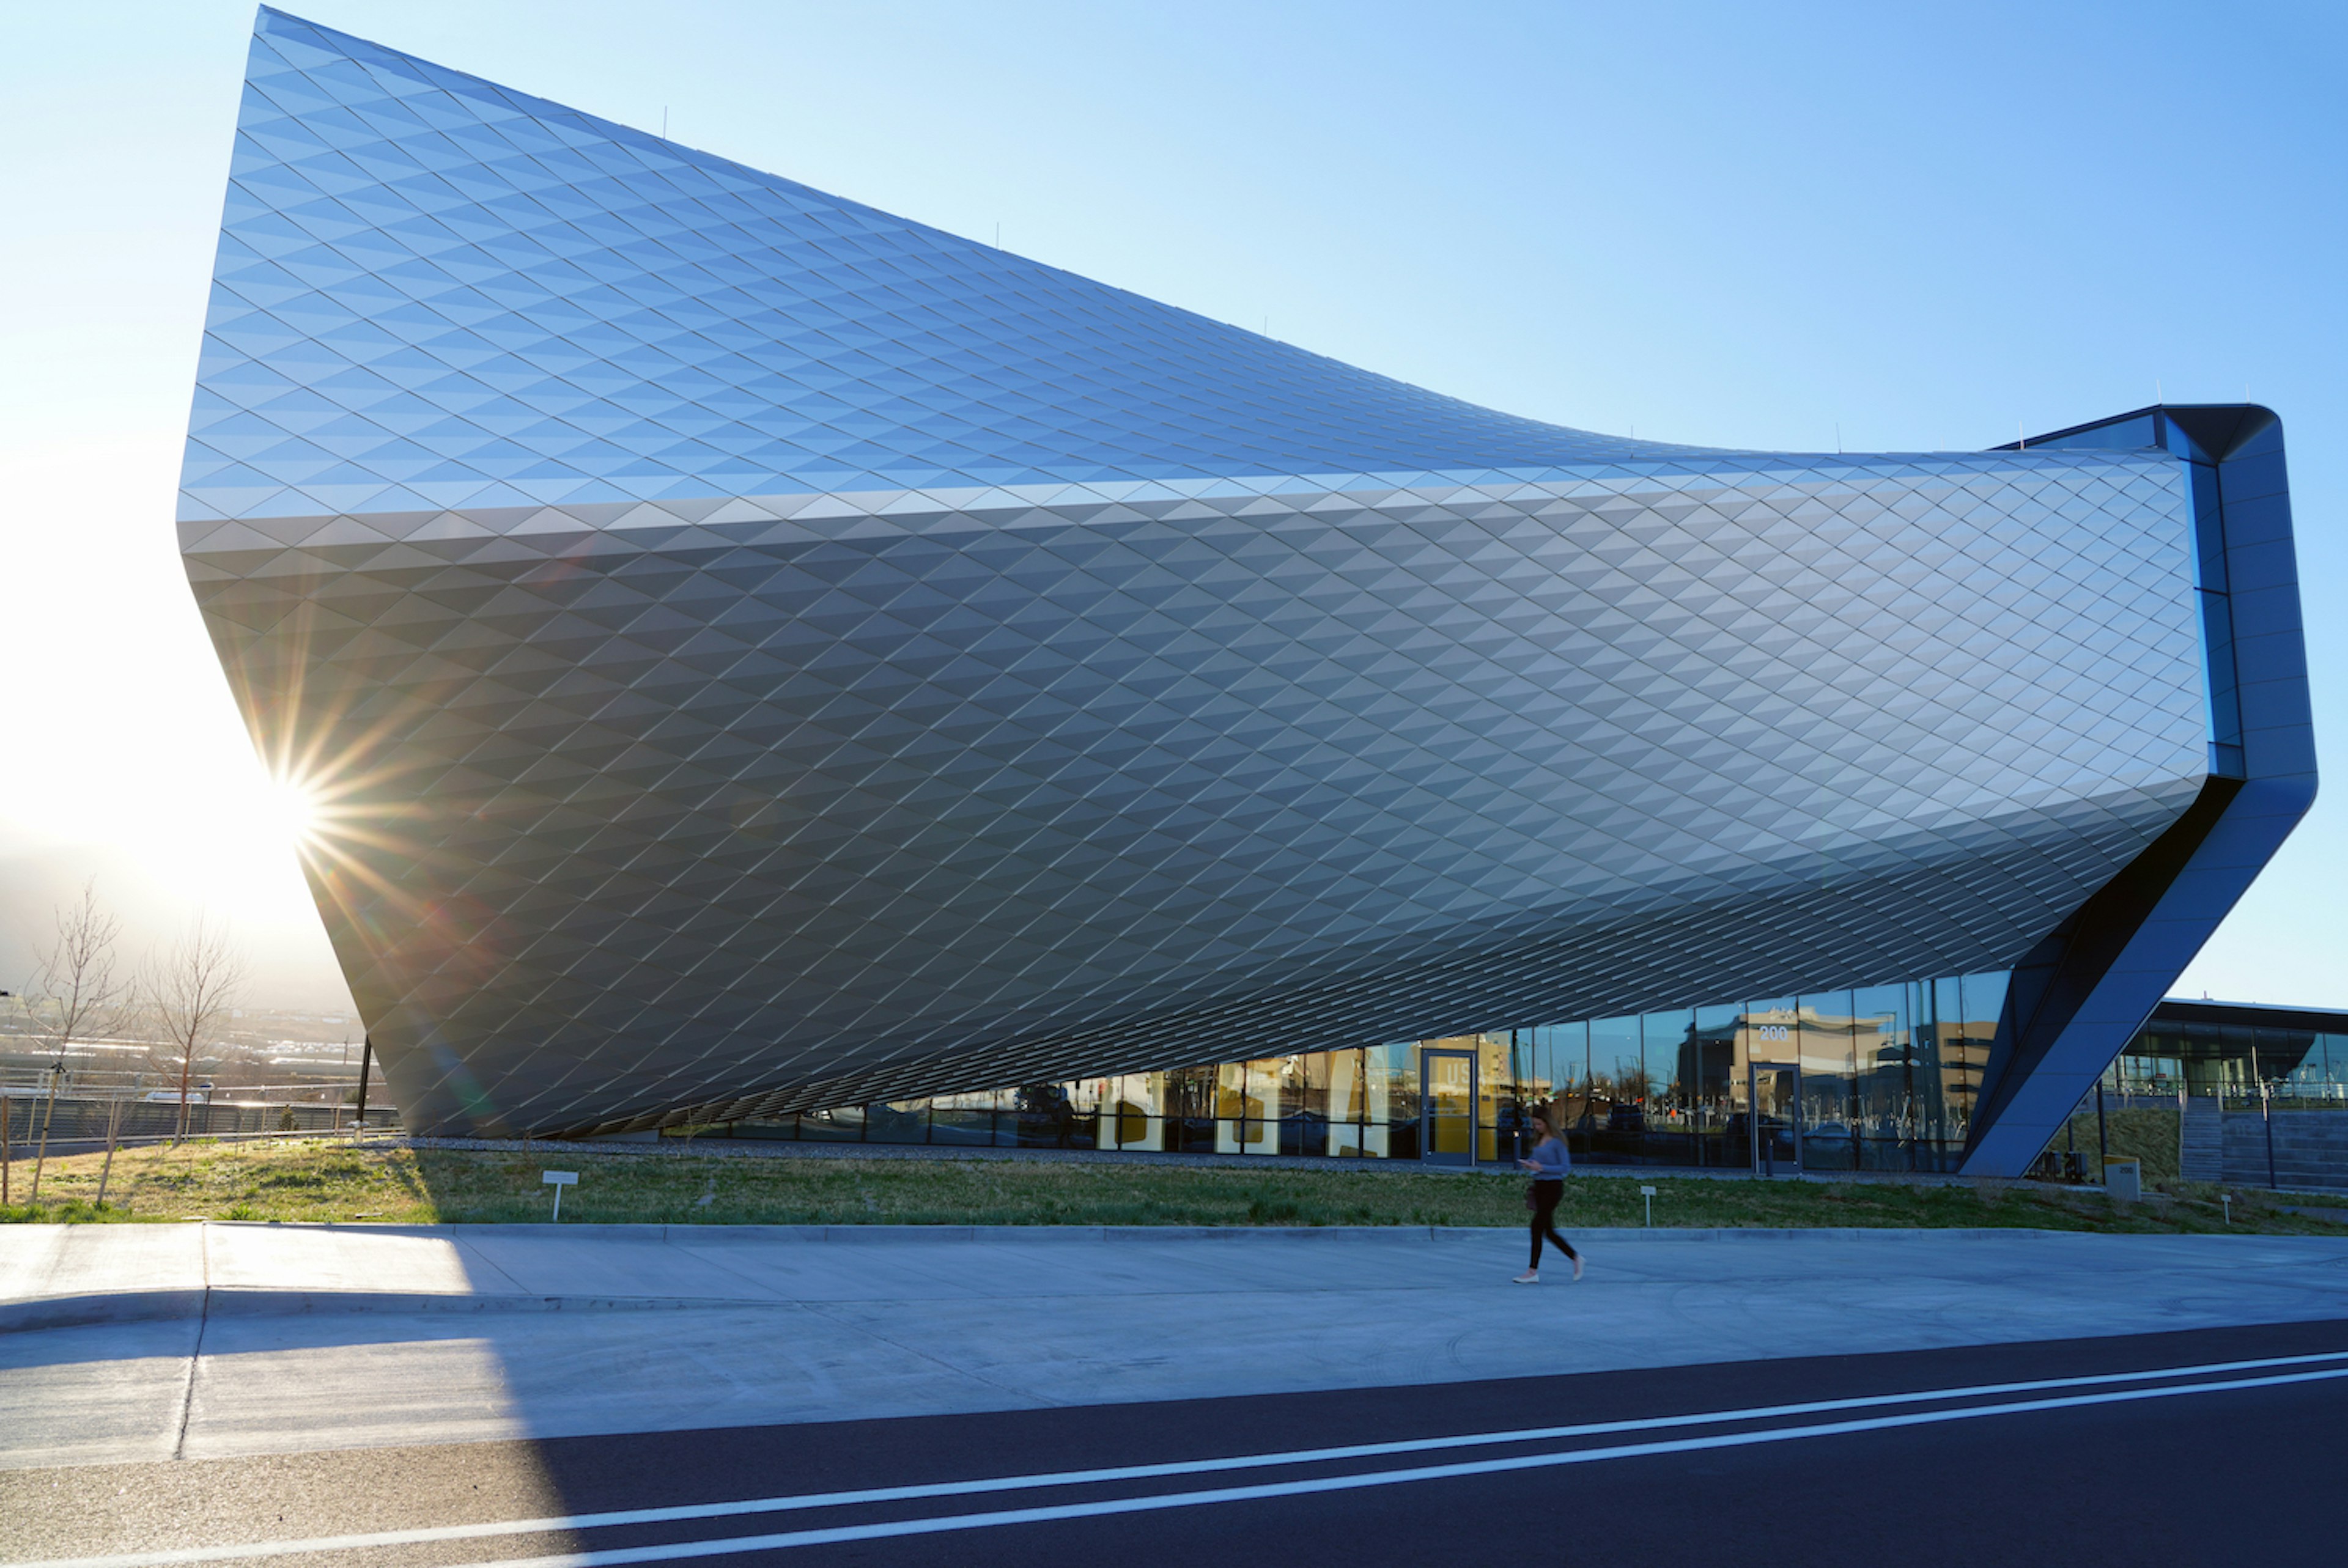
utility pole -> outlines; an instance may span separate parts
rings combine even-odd
[[[356,1110],[356,1124],[355,1134],[363,1134],[364,1131],[372,1050],[371,1032],[364,1037],[362,1065]]]

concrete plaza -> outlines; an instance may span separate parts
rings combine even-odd
[[[2348,1239],[2080,1235],[2022,1231],[1591,1232],[1581,1237],[1591,1271],[1580,1286],[1553,1263],[1541,1286],[1519,1288],[1519,1231],[630,1226],[339,1227],[193,1223],[190,1225],[0,1228],[0,1467],[26,1467],[966,1412],[1357,1388],[2348,1317]]]

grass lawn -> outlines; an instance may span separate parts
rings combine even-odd
[[[2138,1108],[2108,1111],[2104,1132],[2112,1158],[2137,1158],[2141,1163],[2141,1176],[2145,1184],[2173,1183],[2179,1177],[2178,1113],[2173,1109]],[[2066,1136],[2055,1139],[2053,1148],[2074,1147],[2082,1153],[2090,1180],[2101,1181],[2097,1122],[2092,1108],[2072,1116]]]
[[[540,1173],[550,1166],[581,1173],[563,1202],[565,1222],[1051,1225],[1506,1225],[1523,1224],[1522,1177],[1500,1173],[1443,1173],[1375,1165],[1313,1170],[1009,1159],[762,1158],[543,1145],[524,1153],[368,1147],[322,1139],[129,1148],[117,1153],[104,1208],[94,1207],[101,1154],[48,1160],[39,1201],[0,1208],[0,1219],[26,1222],[161,1222],[193,1219],[439,1223],[544,1221],[551,1201]],[[1658,1226],[2006,1226],[2167,1233],[2225,1230],[2216,1189],[2176,1184],[2136,1205],[2114,1204],[2096,1192],[2027,1184],[1926,1185],[1706,1180],[1584,1171],[1568,1184],[1561,1227],[1640,1225],[1642,1179],[1658,1188],[1653,1214]],[[2238,1189],[2232,1228],[2278,1234],[2348,1235],[2348,1226],[2281,1212],[2277,1199]],[[26,1197],[33,1167],[19,1158],[11,1177],[15,1197]]]

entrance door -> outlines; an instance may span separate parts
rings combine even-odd
[[[1432,1163],[1468,1165],[1474,1163],[1478,1057],[1473,1050],[1421,1050],[1422,1160]]]
[[[1755,1061],[1749,1065],[1749,1116],[1753,1166],[1757,1173],[1773,1176],[1781,1163],[1792,1173],[1800,1171],[1801,1071],[1798,1064]]]

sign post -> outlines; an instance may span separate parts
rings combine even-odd
[[[563,1188],[578,1184],[578,1173],[548,1170],[542,1173],[542,1184],[552,1185],[555,1189],[552,1218],[555,1223],[559,1223],[561,1204]]]

